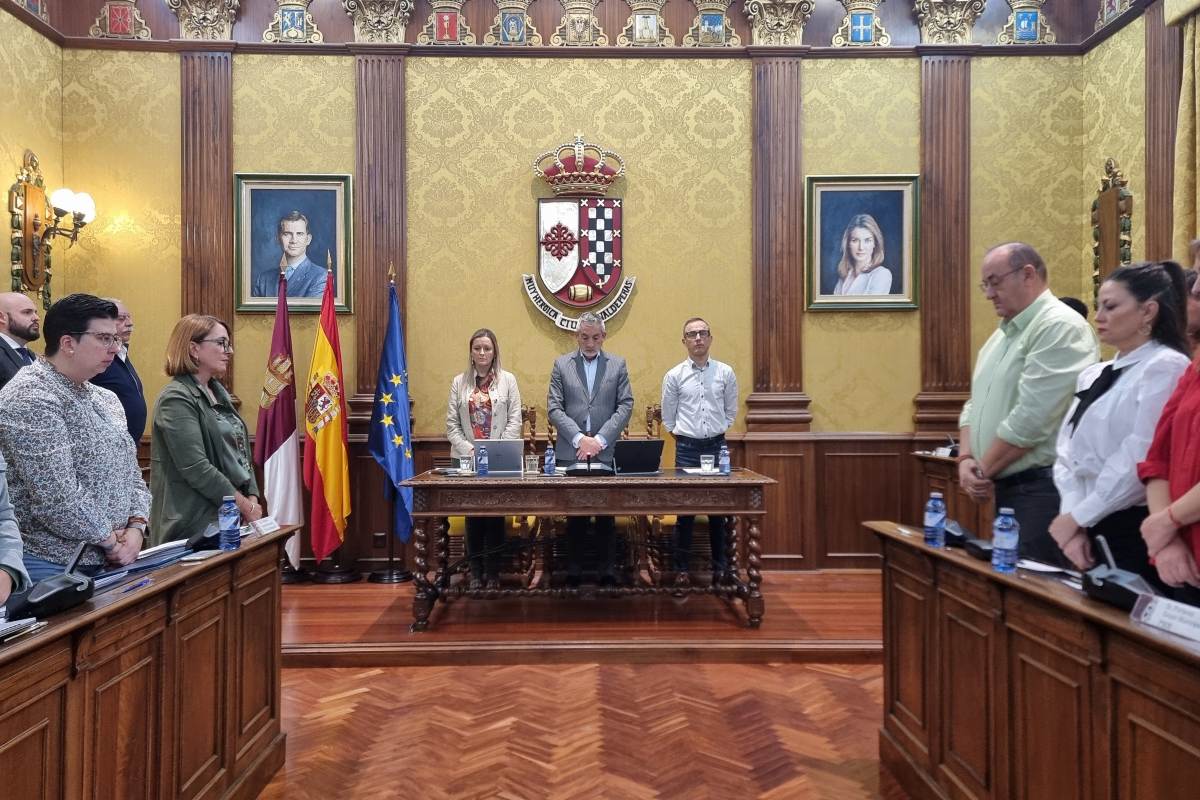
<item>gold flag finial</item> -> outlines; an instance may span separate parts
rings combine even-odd
[[[396,274],[394,262],[389,261],[389,265],[387,273],[389,283],[394,285]]]

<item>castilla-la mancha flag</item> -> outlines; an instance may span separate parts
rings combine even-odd
[[[316,559],[319,563],[342,543],[351,506],[348,473],[348,420],[344,394],[343,372],[337,323],[334,308],[334,282],[332,272],[327,275],[314,349],[306,383],[305,410],[305,426],[308,439],[304,451],[304,481],[312,496],[310,523],[312,547]]]
[[[301,525],[303,520],[298,433],[296,415],[296,394],[294,368],[287,302],[287,281],[281,272],[279,282],[276,317],[260,404],[253,460],[263,469],[264,480],[263,493],[271,516],[281,525]],[[285,552],[293,568],[298,570],[300,561],[300,542],[298,533],[290,537],[285,545]]]

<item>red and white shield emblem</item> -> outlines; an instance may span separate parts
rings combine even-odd
[[[583,308],[595,305],[621,285],[622,261],[621,217],[622,199],[587,197],[546,199],[539,200],[539,277],[549,293],[559,300],[571,306]]]

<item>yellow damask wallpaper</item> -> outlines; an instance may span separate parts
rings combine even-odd
[[[235,172],[298,173],[353,173],[355,165],[355,70],[352,56],[273,56],[249,54],[233,57],[233,160]],[[241,413],[253,431],[257,424],[258,402],[274,321],[274,313],[238,314],[234,322],[237,357],[235,364],[235,389],[245,401]],[[294,355],[299,374],[303,374],[311,359],[318,318],[317,314],[291,314],[290,318]],[[355,336],[353,315],[339,315],[339,330],[346,386],[355,386]]]
[[[66,255],[56,270],[55,297],[79,291],[105,296],[118,292],[134,315],[135,327],[130,353],[143,379],[147,400],[152,403],[167,379],[162,368],[164,343],[180,313],[180,233],[181,219],[179,150],[180,116],[179,61],[175,54],[95,50],[63,50],[64,154],[64,180],[73,190],[90,192],[97,204],[97,217],[71,250],[59,250]]]
[[[25,150],[30,148],[38,157],[49,193],[63,185],[63,158],[62,55],[60,47],[7,13],[0,12],[0,91],[0,188],[4,195],[3,204],[7,210],[7,191],[21,167]],[[5,278],[0,289],[8,292],[9,283]],[[4,225],[6,243],[8,227],[6,215]]]
[[[624,157],[629,171],[612,192],[626,199],[623,236],[626,272],[639,280],[632,300],[610,325],[606,349],[627,358],[636,401],[631,430],[644,430],[645,407],[659,400],[663,373],[686,356],[681,340],[682,323],[691,315],[705,316],[714,330],[713,356],[731,364],[739,376],[743,400],[752,387],[750,231],[751,103],[749,62],[738,60],[624,60],[472,59],[410,58],[407,69],[409,291],[406,331],[418,434],[443,434],[447,393],[452,376],[466,367],[469,335],[479,327],[492,327],[499,338],[504,365],[518,376],[523,402],[538,407],[544,430],[546,388],[553,357],[574,348],[574,340],[534,309],[522,290],[520,275],[535,270],[536,197],[550,195],[530,169],[533,157],[581,133]]]
[[[1080,245],[1087,220],[1083,203],[1091,186],[1082,173],[1084,123],[1083,100],[1088,81],[1079,57],[1036,56],[976,59],[972,64],[972,114],[971,257],[972,285],[978,281],[979,266],[986,248],[1010,240],[1024,240],[1037,248],[1047,263],[1052,291],[1059,295],[1082,296],[1084,272],[1090,275],[1090,254],[1085,258]],[[971,310],[973,354],[996,328],[997,318],[991,305],[981,293],[974,290]]]
[[[804,390],[812,399],[813,431],[912,431],[912,399],[920,390],[920,311],[867,312],[863,311],[806,312],[803,327]],[[803,166],[808,175],[919,173],[920,75],[918,60],[840,59],[803,62],[804,119]]]
[[[1139,17],[1082,57],[1082,70],[1087,77],[1082,98],[1084,117],[1081,166],[1085,191],[1083,212],[1086,220],[1090,218],[1092,200],[1099,188],[1106,158],[1113,157],[1129,180],[1129,188],[1134,194],[1134,212],[1132,222],[1132,257],[1134,261],[1144,259],[1145,252],[1145,21]],[[1082,248],[1086,262],[1090,265],[1092,256],[1092,232],[1089,220],[1083,232]],[[1084,274],[1080,297],[1091,303],[1092,287],[1089,268]]]

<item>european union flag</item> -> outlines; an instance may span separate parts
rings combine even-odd
[[[399,483],[415,475],[411,443],[409,395],[403,332],[400,320],[396,290],[394,284],[389,287],[389,316],[377,379],[377,385],[368,440],[369,450],[388,476],[385,492],[387,500],[395,500],[395,532],[402,541],[407,542],[411,538],[412,524],[412,489],[399,487]]]

